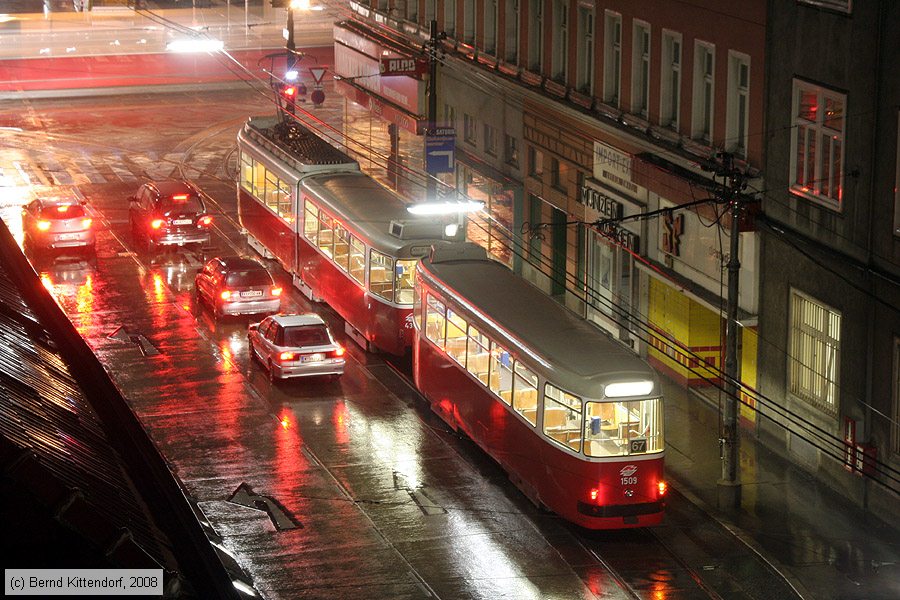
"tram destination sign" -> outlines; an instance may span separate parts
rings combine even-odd
[[[428,63],[424,59],[416,58],[407,57],[403,58],[380,58],[380,74],[383,76],[392,76],[403,75],[417,78],[421,78],[427,71]]]

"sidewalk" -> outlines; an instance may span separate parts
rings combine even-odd
[[[742,505],[738,511],[722,511],[717,508],[717,481],[721,474],[718,437],[719,423],[717,396],[690,391],[663,377],[663,391],[666,404],[666,473],[675,489],[697,504],[761,555],[789,580],[802,597],[812,599],[895,600],[900,597],[900,528],[895,524],[880,523],[799,468],[761,444],[746,432],[742,432],[740,451],[740,479],[742,483]]]

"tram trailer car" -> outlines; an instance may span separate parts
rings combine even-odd
[[[446,222],[440,217],[411,215],[402,199],[359,170],[359,164],[305,127],[291,123],[291,146],[284,141],[284,126],[273,118],[252,117],[238,134],[240,174],[237,188],[239,219],[252,247],[268,258],[275,258],[292,276],[294,285],[313,301],[327,302],[345,321],[347,333],[365,349],[402,355],[410,349],[413,340],[412,305],[415,264],[436,245],[465,239],[465,223]]]
[[[488,258],[484,249],[471,243],[434,246],[430,256],[418,264],[415,291],[413,365],[414,382],[430,403],[433,410],[452,427],[463,431],[507,471],[511,479],[535,504],[587,529],[609,529],[651,526],[662,522],[665,505],[663,410],[658,377],[650,366],[621,344],[565,308],[500,263]]]

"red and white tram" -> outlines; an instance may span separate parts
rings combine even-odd
[[[594,530],[659,525],[664,515],[666,486],[663,476],[663,409],[658,378],[648,364],[611,338],[496,261],[488,259],[484,249],[471,243],[436,246],[418,265],[415,286],[413,365],[415,383],[434,409],[453,429],[460,428],[508,472],[511,479],[532,501],[581,526]]]
[[[348,334],[364,347],[402,355],[412,344],[413,333],[411,320],[415,264],[435,244],[464,239],[465,228],[433,217],[410,215],[403,200],[360,171],[358,163],[296,122],[288,126],[273,118],[251,118],[238,134],[240,172],[237,189],[239,218],[251,246],[266,257],[275,257],[292,276],[294,284],[312,300],[326,302],[345,319]]]

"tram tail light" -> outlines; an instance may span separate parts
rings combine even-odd
[[[90,218],[84,218],[86,219],[82,219],[82,226],[85,230],[86,229],[90,228],[92,224],[92,219]]]
[[[52,223],[48,220],[41,220],[37,222],[37,226],[38,230],[43,231],[48,231]]]
[[[292,352],[281,352],[279,355],[279,360],[282,361],[291,361],[295,360],[296,356],[296,353]]]
[[[276,296],[276,297],[281,295],[282,291],[283,291],[281,287],[273,287],[271,290],[271,295]]]
[[[658,495],[661,497],[665,496],[667,492],[667,483],[664,481],[659,481],[657,485],[658,485]]]
[[[150,224],[153,229],[157,230],[161,228],[164,222],[162,219],[153,219]]]
[[[592,502],[597,502],[599,498],[599,492],[600,492],[599,488],[592,488],[589,493],[590,498]]]
[[[211,225],[213,221],[213,217],[209,215],[204,215],[198,219],[198,224],[201,226],[207,227],[211,226]]]

